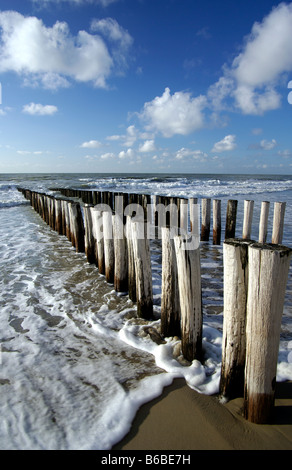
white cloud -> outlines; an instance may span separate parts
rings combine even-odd
[[[206,104],[206,98],[203,96],[192,98],[190,93],[186,92],[177,92],[171,95],[169,88],[166,88],[162,96],[154,98],[153,101],[145,103],[140,118],[146,122],[146,129],[160,132],[166,137],[170,137],[176,134],[185,135],[189,134],[194,131],[203,127],[203,109]]]
[[[137,130],[133,124],[126,129],[126,134],[109,136],[108,135],[107,140],[112,141],[120,141],[124,146],[128,147],[132,147],[136,141],[139,137],[139,134]]]
[[[291,158],[292,156],[292,151],[288,149],[286,149],[282,151],[278,151],[278,155],[284,158]]]
[[[281,97],[276,88],[285,73],[292,71],[292,4],[281,3],[276,7],[260,22],[255,23],[250,34],[246,39],[241,52],[234,60],[231,67],[223,66],[223,76],[208,90],[208,96],[213,107],[217,109],[226,109],[228,99],[232,98],[236,107],[241,110],[243,114],[261,115],[268,111],[279,108],[281,103]]]
[[[272,141],[262,140],[260,143],[261,148],[263,148],[265,150],[272,150],[277,144],[276,140],[274,139],[270,140]]]
[[[128,47],[130,47],[130,35],[114,21],[109,18],[104,21],[104,38],[96,34],[90,34],[84,30],[78,32],[75,37],[71,34],[67,23],[58,21],[51,27],[46,27],[42,21],[35,17],[26,17],[15,11],[0,12],[1,45],[0,50],[0,72],[12,71],[24,77],[26,84],[39,84],[45,88],[55,89],[69,85],[69,79],[81,82],[91,82],[98,87],[106,87],[108,78],[116,69],[120,70],[127,62]],[[110,52],[105,41],[112,43],[114,28],[118,33],[115,38],[115,43]]]
[[[31,104],[24,105],[23,108],[23,112],[27,114],[34,115],[40,115],[42,116],[47,115],[51,115],[55,114],[58,110],[57,106],[51,105],[45,105],[33,103],[29,103]]]
[[[81,144],[81,148],[97,148],[101,146],[101,143],[99,141],[95,140],[90,140],[92,141],[85,142]]]
[[[139,147],[139,151],[141,152],[145,152],[145,153],[154,151],[156,150],[154,140],[147,140]]]
[[[118,156],[119,156],[120,159],[128,159],[126,158],[130,159],[134,157],[135,155],[135,151],[133,149],[129,148],[129,149],[126,150],[128,151],[121,151]]]
[[[127,68],[128,52],[131,47],[133,43],[133,39],[130,35],[125,29],[121,27],[115,19],[109,18],[98,20],[93,20],[91,26],[91,30],[99,33],[109,40],[108,48],[109,47],[116,66],[118,66],[120,72]]]
[[[100,158],[104,160],[109,159],[115,158],[115,154],[113,153],[107,152],[109,153],[106,153],[102,155],[101,156]]]
[[[184,160],[188,157],[192,158],[193,159],[203,161],[207,158],[208,155],[204,152],[200,150],[193,150],[185,148],[182,148],[176,152],[175,159],[178,160]]]
[[[235,142],[236,136],[234,135],[227,135],[220,141],[214,144],[212,151],[212,152],[217,153],[221,153],[221,152],[234,150],[236,148],[236,144]]]

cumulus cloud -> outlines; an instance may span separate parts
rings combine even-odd
[[[104,154],[102,154],[100,158],[103,160],[106,160],[115,158],[115,154],[110,152]]]
[[[154,140],[147,140],[139,147],[139,151],[143,153],[151,152],[156,150]]]
[[[212,151],[212,152],[221,153],[221,152],[234,150],[236,148],[236,144],[235,142],[236,136],[234,135],[227,135],[220,141],[214,144]]]
[[[135,155],[135,151],[133,149],[129,148],[129,149],[126,150],[128,151],[121,151],[118,156],[119,156],[120,159],[130,159],[134,157]]]
[[[90,141],[82,143],[81,146],[81,148],[97,148],[101,146],[101,143],[99,141],[95,140],[90,140]]]
[[[34,115],[41,115],[39,116],[51,115],[55,114],[58,110],[57,106],[51,105],[45,105],[33,103],[29,103],[31,104],[24,105],[23,108],[23,112],[27,114]]]
[[[184,160],[187,158],[191,158],[196,160],[205,161],[208,155],[204,152],[200,150],[193,150],[189,149],[182,147],[184,148],[182,148],[176,152],[175,157],[176,160]]]
[[[26,78],[26,83],[39,84],[45,88],[58,88],[69,85],[69,79],[81,82],[91,82],[98,87],[107,87],[107,80],[117,67],[121,69],[121,64],[125,65],[127,60],[126,56],[128,52],[127,45],[130,46],[129,34],[116,23],[109,18],[104,21],[104,38],[96,34],[91,34],[85,31],[79,31],[75,37],[71,34],[67,23],[58,21],[51,27],[46,27],[42,21],[35,17],[26,17],[15,11],[0,12],[1,45],[0,50],[0,72],[12,71]],[[114,26],[119,32],[119,36],[115,38],[115,43],[110,52],[105,41],[112,41],[112,31]],[[105,24],[109,25],[107,30]]]
[[[261,148],[263,148],[265,150],[272,150],[277,144],[277,143],[275,139],[270,140],[272,141],[262,140],[260,143]]]
[[[266,16],[261,23],[257,22],[253,25],[251,32],[247,37],[240,53],[235,58],[230,67],[224,66],[222,77],[208,90],[208,96],[213,106],[218,109],[224,109],[231,98],[237,108],[244,114],[261,115],[268,111],[279,108],[281,101],[281,97],[276,88],[285,73],[292,71],[292,4],[281,3]]]
[[[203,117],[203,109],[206,104],[206,98],[203,96],[192,98],[191,94],[187,92],[177,92],[171,95],[169,88],[165,88],[164,93],[160,96],[156,97],[153,101],[145,103],[140,118],[146,122],[146,129],[160,132],[166,137],[170,137],[176,134],[186,135],[203,127],[204,118]]]

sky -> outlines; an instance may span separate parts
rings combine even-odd
[[[0,0],[0,173],[7,173],[199,173],[292,174],[292,3],[266,0],[63,0]]]

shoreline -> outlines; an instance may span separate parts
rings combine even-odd
[[[241,411],[243,404],[243,398],[234,399],[225,404],[219,403],[217,396],[209,396],[200,394],[189,387],[183,379],[175,379],[171,385],[165,388],[161,396],[141,406],[134,419],[129,433],[118,443],[112,447],[112,451],[117,450],[292,450],[292,381],[277,383],[273,422],[271,424],[261,425],[250,423],[243,418]]]

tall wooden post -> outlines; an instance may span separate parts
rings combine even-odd
[[[252,221],[253,217],[254,201],[249,200],[245,200],[244,203],[244,216],[243,227],[242,238],[245,239],[250,239],[251,237]]]
[[[181,331],[182,351],[183,355],[187,360],[192,361],[196,359],[200,360],[202,356],[202,304],[201,281],[200,258],[200,248],[192,250],[185,249],[185,238],[177,235],[174,240],[176,254],[178,273],[179,296],[180,300],[181,322]]]
[[[248,247],[251,242],[237,239],[230,239],[224,242],[223,247],[224,283],[224,304],[222,354],[221,379],[220,382],[220,394],[222,399],[227,400],[242,396],[244,391],[244,376],[246,345],[245,326],[246,328],[246,307],[248,291]]]
[[[273,229],[272,236],[272,243],[275,244],[282,244],[284,225],[284,218],[285,214],[286,204],[285,202],[276,202],[274,205]]]
[[[172,229],[164,227],[162,230],[162,279],[161,302],[161,333],[164,337],[181,336],[180,319],[180,307],[179,298],[178,281],[177,264],[174,243],[171,233],[172,233]]]
[[[268,220],[270,203],[271,202],[263,201],[261,205],[260,223],[259,226],[259,243],[266,243],[267,239]]]
[[[282,315],[284,304],[285,294],[292,249],[283,246],[265,245],[256,243],[249,246],[249,271],[246,332],[246,356],[245,379],[244,410],[245,418],[254,423],[261,424],[267,423],[271,420],[274,403],[277,365]]]
[[[84,213],[84,217],[85,239],[85,252],[87,259],[90,264],[95,264],[96,260],[95,255],[95,241],[93,233],[93,226],[91,213],[91,209],[93,206],[89,204],[85,204],[83,209]]]
[[[104,245],[104,249],[105,271],[105,276],[108,283],[114,284],[114,242],[113,237],[112,212],[108,211],[103,211],[103,223]]]
[[[190,198],[189,201],[190,222],[190,232],[191,234],[195,234],[199,236],[200,230],[200,212],[198,204],[198,199],[196,198]]]
[[[133,248],[132,234],[131,221],[131,216],[127,216],[126,225],[127,250],[128,260],[128,290],[129,298],[134,302],[136,302],[137,298],[136,289],[136,283],[135,262]]]
[[[135,263],[136,282],[137,294],[137,313],[139,317],[146,319],[151,319],[153,316],[153,303],[152,280],[151,264],[149,240],[146,235],[145,225],[144,220],[140,222],[139,221],[131,222],[133,248]]]
[[[227,206],[226,217],[225,235],[225,239],[234,238],[235,238],[236,224],[237,211],[237,207],[238,201],[236,200],[228,200]]]
[[[103,220],[103,213],[95,207],[91,208],[91,212],[93,228],[93,235],[95,239],[95,253],[96,263],[98,267],[99,273],[103,275],[105,274],[105,266],[104,243]]]
[[[215,199],[213,201],[213,245],[220,245],[221,241],[221,200]]]
[[[188,200],[183,198],[181,198],[180,201],[180,206],[179,210],[180,218],[180,233],[183,234],[187,234],[188,230]]]
[[[201,234],[201,241],[207,241],[209,240],[210,232],[210,228],[211,208],[211,200],[208,198],[203,198],[201,201],[201,210],[202,216],[201,214],[202,219]]]
[[[114,246],[114,287],[117,292],[124,292],[128,291],[128,264],[127,241],[124,232],[123,215],[123,211],[120,215],[117,211],[113,218],[113,224]]]

